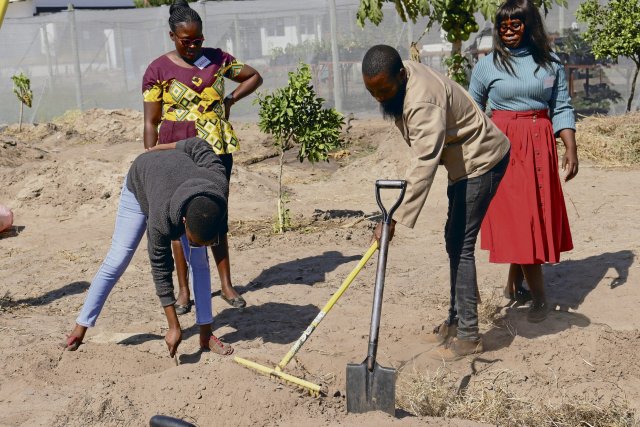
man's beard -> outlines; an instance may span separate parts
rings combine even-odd
[[[393,98],[381,103],[380,104],[380,109],[384,119],[396,121],[402,118],[404,100],[406,92],[406,84],[402,84],[399,88],[397,93]]]

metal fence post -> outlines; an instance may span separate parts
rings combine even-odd
[[[170,45],[170,38],[168,32],[171,29],[167,27],[163,27],[160,32],[162,35],[163,49],[164,49],[163,53],[169,52],[173,49],[173,45]],[[159,18],[159,22],[164,20],[169,14],[169,7],[166,5],[162,5],[158,8],[159,10],[158,14]]]
[[[206,21],[207,17],[206,6],[206,0],[199,0],[198,2],[200,6],[200,12],[202,23],[202,33],[206,35]]]
[[[299,12],[297,15],[296,13],[296,34],[297,44],[300,45],[302,44],[301,29],[302,26],[301,21],[301,16]]]
[[[315,41],[317,42],[321,42],[322,34],[322,18],[319,14],[314,17],[314,33]]]
[[[240,29],[239,25],[238,16],[234,15],[233,19],[234,33],[233,48],[234,50],[233,55],[237,58],[241,58],[243,57],[240,38],[241,38],[240,33]]]
[[[52,61],[51,50],[48,37],[47,24],[43,24],[41,27],[42,36],[45,50],[46,52],[47,64],[48,76],[50,81],[52,82],[54,77]]]
[[[82,94],[81,71],[77,38],[77,34],[75,16],[75,10],[72,3],[69,3],[67,11],[70,25],[71,38],[71,42],[74,60],[74,66],[76,97],[76,104],[78,109],[82,111],[83,99]]]
[[[342,113],[343,110],[342,99],[343,92],[342,87],[342,80],[341,69],[339,61],[339,55],[337,41],[336,5],[335,0],[328,0],[329,4],[330,18],[331,42],[332,61],[333,69],[333,82],[334,106],[337,111]]]
[[[128,92],[129,89],[128,84],[128,76],[126,63],[124,51],[124,40],[122,32],[121,23],[117,22],[116,25],[117,50],[118,52],[118,60],[120,63],[120,67],[122,71],[123,80],[125,88]]]

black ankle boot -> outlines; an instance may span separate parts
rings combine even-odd
[[[522,286],[518,286],[516,289],[515,294],[513,299],[515,299],[518,303],[523,304],[527,302],[532,300],[532,296],[530,291]]]

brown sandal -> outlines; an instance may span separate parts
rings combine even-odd
[[[239,295],[233,298],[229,298],[225,297],[221,292],[221,298],[230,305],[235,308],[240,309],[244,308],[247,304],[245,299],[241,296]]]
[[[188,301],[187,304],[181,305],[176,302],[177,303],[174,303],[176,314],[180,316],[188,313],[191,311],[193,303],[190,301]]]
[[[231,345],[223,343],[222,341],[218,339],[215,335],[211,335],[208,342],[204,342],[201,338],[200,345],[202,351],[208,350],[220,355],[225,356],[231,355],[234,351],[234,349]]]

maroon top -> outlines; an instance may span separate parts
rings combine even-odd
[[[205,68],[200,69],[194,65],[188,68],[183,67],[176,64],[165,54],[156,59],[150,63],[145,72],[142,81],[142,89],[143,93],[161,82],[171,83],[175,79],[199,93],[206,87],[212,86],[217,77],[217,72],[224,66],[232,63],[236,60],[234,56],[217,48],[202,48],[202,56],[206,57],[210,62]],[[152,100],[145,97],[145,101],[154,101]],[[197,78],[202,79],[199,83]],[[162,101],[160,97],[157,101]],[[225,75],[224,77],[233,77]]]

